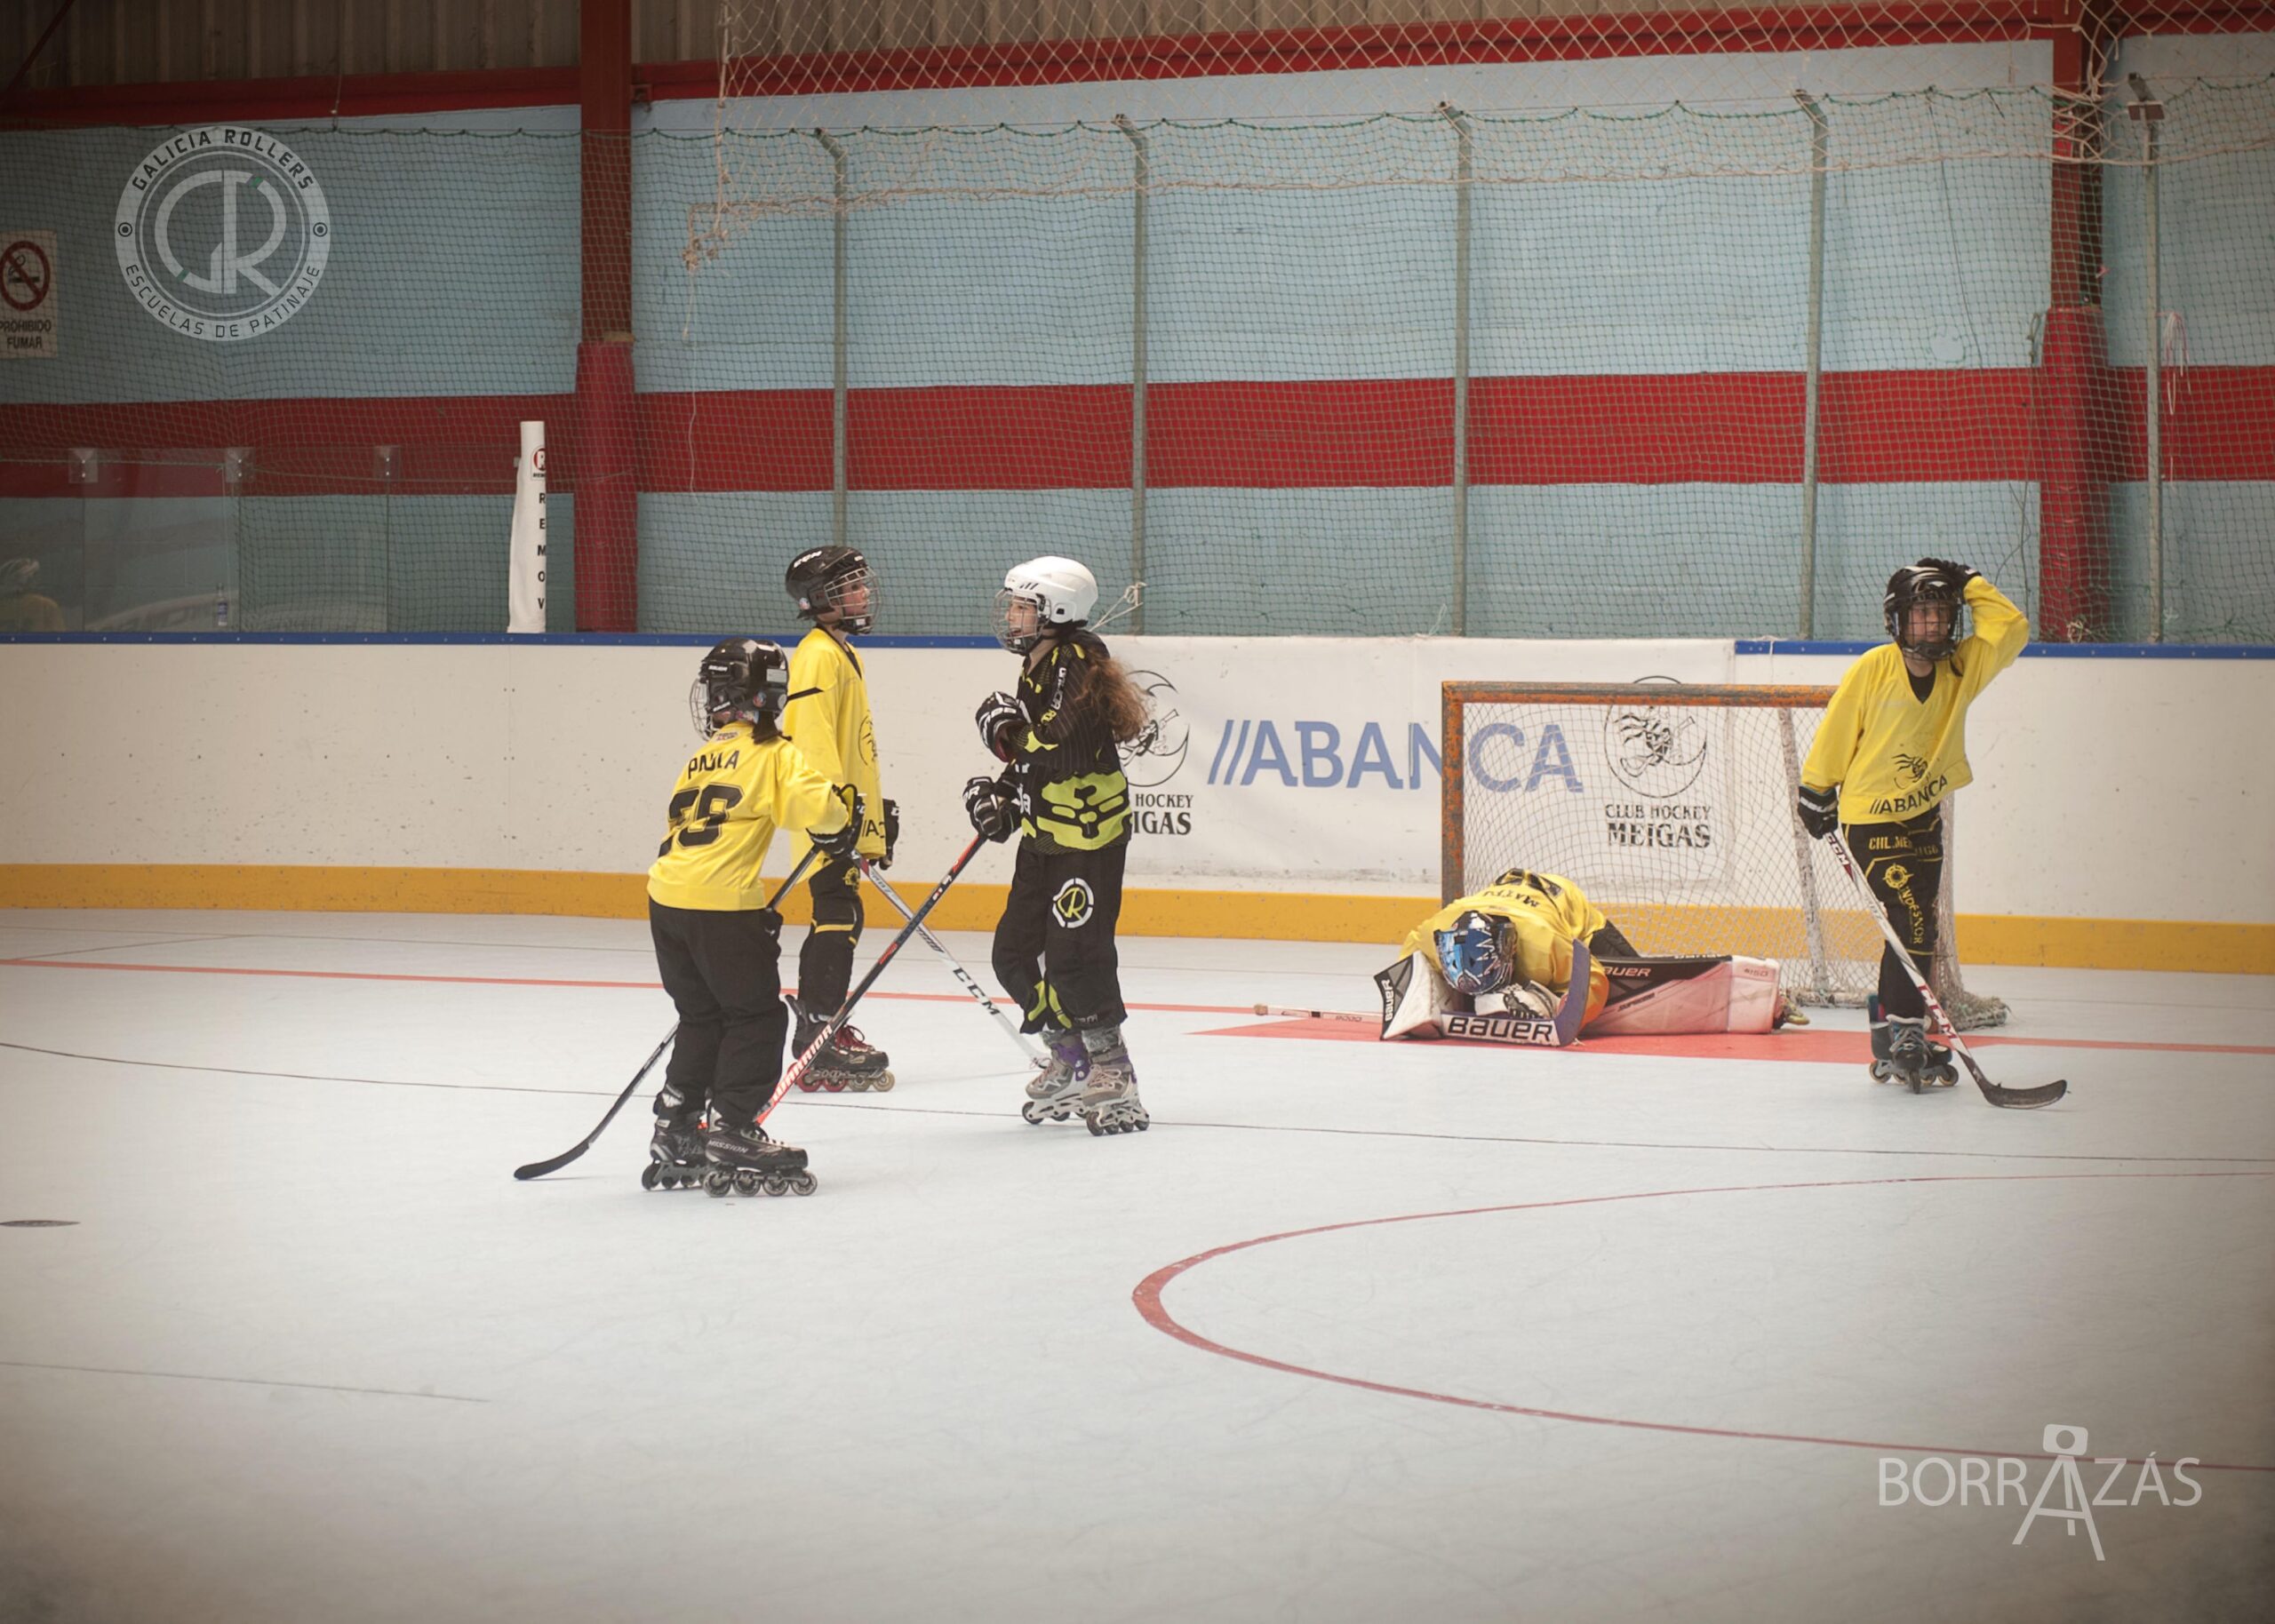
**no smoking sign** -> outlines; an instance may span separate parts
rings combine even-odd
[[[52,357],[57,354],[56,239],[52,231],[0,231],[0,355],[8,358]]]

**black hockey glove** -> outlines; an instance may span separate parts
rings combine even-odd
[[[1800,788],[1797,807],[1797,816],[1803,828],[1812,839],[1821,839],[1834,833],[1839,829],[1839,785],[1819,790],[1804,784]]]
[[[817,831],[809,831],[814,845],[832,860],[843,860],[855,855],[865,814],[863,797],[850,785],[838,787],[836,792],[847,808],[848,820],[842,828],[826,833]]]
[[[967,782],[964,791],[964,807],[975,832],[991,841],[1007,840],[1018,826],[1012,797],[1002,784],[988,777],[975,777]]]
[[[997,691],[982,702],[974,718],[984,744],[997,759],[1009,762],[1014,759],[1017,735],[1026,727],[1026,714],[1014,696]]]
[[[890,869],[900,830],[900,822],[897,800],[887,798],[882,800],[884,848],[883,855],[874,861],[874,866],[880,870]]]
[[[1968,585],[1978,577],[1979,572],[1967,565],[1948,560],[1931,558],[1919,560],[1920,565],[1939,571],[1952,581],[1957,590],[1963,593]]]

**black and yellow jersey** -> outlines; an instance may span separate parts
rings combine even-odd
[[[782,731],[814,768],[834,784],[852,785],[862,795],[865,808],[864,827],[857,847],[859,855],[874,858],[884,856],[885,840],[878,755],[864,673],[858,655],[818,625],[807,633],[790,657],[787,691],[794,697],[783,709]],[[806,841],[793,840],[794,859],[803,856]]]
[[[1130,837],[1129,788],[1116,744],[1100,705],[1082,699],[1096,663],[1108,657],[1107,645],[1091,633],[1079,630],[1052,638],[1042,657],[1023,669],[1016,692],[1029,725],[1014,741],[1014,757],[1002,780],[1013,791],[1020,816],[1020,833],[1044,850],[1098,850],[1124,842]]]
[[[1473,910],[1511,920],[1515,939],[1516,973],[1523,980],[1537,983],[1561,997],[1570,984],[1574,940],[1591,937],[1607,923],[1605,916],[1570,880],[1518,869],[1508,871],[1480,892],[1457,899],[1415,927],[1402,943],[1401,953],[1420,952],[1435,962],[1434,933],[1449,927],[1461,914]],[[1592,1019],[1608,999],[1608,977],[1592,959],[1585,1018]]]
[[[833,784],[782,737],[758,737],[751,723],[738,720],[713,736],[683,766],[667,806],[667,832],[649,873],[648,895],[655,902],[679,909],[721,912],[754,910],[764,907],[770,890],[759,874],[777,828],[797,832],[817,827],[825,833],[843,828],[847,812]]]
[[[1950,658],[1936,663],[1927,698],[1918,697],[1898,647],[1892,641],[1867,652],[1844,674],[1826,710],[1800,776],[1803,784],[1820,790],[1840,785],[1840,819],[1848,824],[1903,821],[1923,814],[1973,778],[1965,749],[1965,719],[1971,701],[2019,656],[2030,635],[2026,616],[1985,579],[1977,576],[1966,587],[1966,603],[1974,611],[1975,629]]]

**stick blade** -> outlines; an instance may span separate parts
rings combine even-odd
[[[2063,1098],[2067,1091],[2067,1079],[2057,1079],[2051,1083],[2039,1087],[2018,1088],[2004,1087],[1978,1079],[1978,1085],[1990,1103],[2001,1108],[2024,1110],[2038,1109],[2053,1103]]]
[[[516,1181],[527,1181],[543,1177],[568,1165],[581,1156],[588,1146],[581,1145],[555,1158],[525,1165],[516,1168],[513,1175]]]

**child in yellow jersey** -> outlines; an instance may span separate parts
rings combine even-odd
[[[858,888],[858,861],[866,857],[880,869],[890,867],[898,832],[898,804],[881,796],[877,748],[862,665],[850,640],[874,625],[878,596],[875,573],[860,551],[843,545],[811,548],[791,561],[785,584],[801,615],[815,623],[792,655],[782,730],[810,764],[831,782],[857,790],[869,810],[854,850],[818,864],[809,880],[812,922],[800,954],[795,1045],[802,1053],[845,998],[865,917]],[[890,1087],[888,1056],[850,1024],[841,1027],[824,1047],[801,1086],[826,1089]]]
[[[711,1192],[811,1193],[804,1150],[770,1140],[756,1121],[779,1079],[786,1019],[778,972],[780,916],[770,908],[760,870],[777,829],[807,834],[826,855],[841,856],[854,846],[862,805],[858,793],[833,785],[781,737],[777,725],[788,681],[781,650],[746,637],[722,641],[704,657],[690,699],[703,744],[681,770],[667,806],[667,829],[648,880],[651,935],[663,983],[679,1014],[679,1026],[663,1087],[656,1100],[649,1187],[704,1182]]]
[[[1992,680],[2017,658],[2030,635],[2024,614],[1974,569],[1945,560],[1925,559],[1895,572],[1884,595],[1884,617],[1892,642],[1862,655],[1836,688],[1800,773],[1798,816],[1811,837],[1822,838],[1846,824],[1849,846],[1923,978],[1929,971],[1937,930],[1937,897],[1944,859],[1942,800],[1973,778],[1963,736],[1968,709]],[[1879,1080],[1952,1082],[1956,1077],[1945,1049],[1927,1040],[1924,1001],[1893,947],[1883,950],[1879,993],[1872,1012],[1872,1076]],[[1976,618],[1971,636],[1965,632],[1968,611]]]
[[[1559,875],[1512,868],[1480,891],[1457,899],[1420,922],[1404,937],[1400,959],[1375,977],[1384,998],[1384,1039],[1441,1037],[1450,1016],[1473,1012],[1553,1020],[1573,986],[1577,943],[1585,943],[1589,960],[1577,1031],[1604,1036],[1767,1031],[1807,1021],[1781,991],[1776,960],[1735,955],[1641,956],[1573,880]]]

